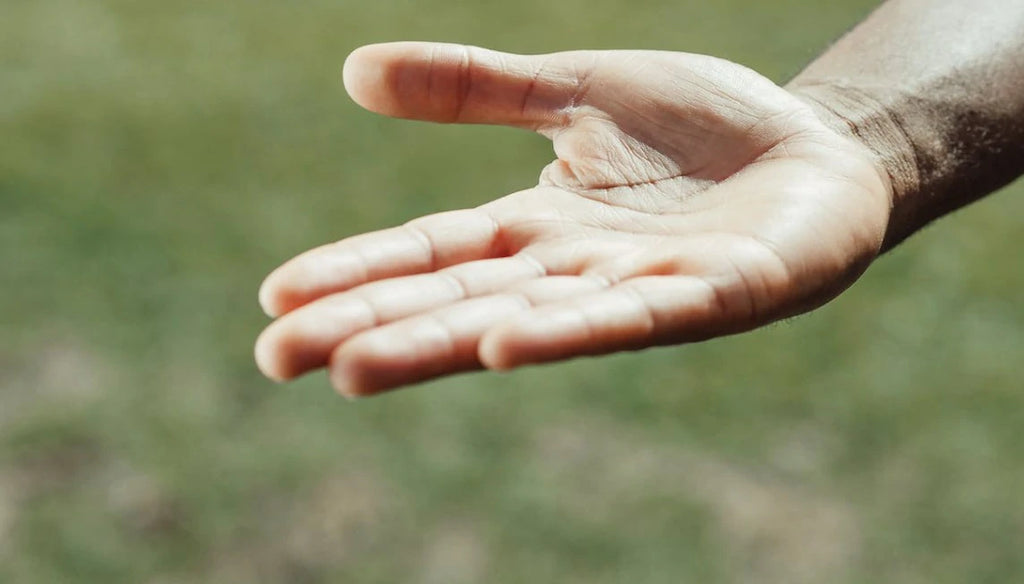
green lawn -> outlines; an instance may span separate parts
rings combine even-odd
[[[848,294],[816,313],[751,334],[707,343],[497,374],[465,375],[367,401],[348,403],[334,396],[321,374],[280,388],[260,378],[251,361],[251,344],[265,321],[254,300],[261,277],[285,258],[312,245],[400,222],[427,212],[476,204],[531,183],[552,152],[543,139],[507,129],[438,126],[389,120],[361,111],[344,96],[338,73],[345,54],[366,42],[403,39],[449,40],[529,53],[575,48],[653,48],[710,53],[742,62],[782,82],[872,7],[872,0],[745,2],[583,0],[502,2],[402,1],[1,0],[0,34],[0,583],[488,582],[634,583],[1001,583],[1024,581],[1024,301],[1024,185],[1020,184],[926,230],[876,264]]]

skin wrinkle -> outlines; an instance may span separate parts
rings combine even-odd
[[[462,61],[458,70],[457,77],[457,98],[454,103],[454,114],[451,119],[456,123],[463,118],[463,114],[470,97],[473,86],[473,59],[471,47],[463,47],[462,52]]]
[[[768,270],[762,268],[756,272],[760,280],[761,288],[764,292],[764,297],[769,299],[777,296],[772,290],[784,289],[788,288],[788,283],[794,280],[789,264],[770,242],[754,234],[749,236],[750,240],[755,243],[775,261],[779,273],[777,277],[782,284],[773,284],[769,279]],[[763,320],[776,317],[775,315],[767,316],[763,313],[757,302],[757,295],[750,294],[752,309],[753,321]],[[784,311],[784,306],[775,307],[775,312]],[[748,282],[745,277],[744,283]],[[770,299],[767,304],[771,305]]]
[[[663,179],[658,179],[648,183],[589,189],[578,191],[582,195],[602,204],[609,204],[621,209],[646,213],[665,214],[678,214],[688,212],[681,204],[689,201],[695,196],[715,185],[715,182],[707,179],[694,179],[690,177],[680,175]],[[647,209],[637,209],[621,205],[616,205],[609,201],[613,198],[624,198],[629,195],[636,196],[635,192],[638,187],[648,187],[658,189],[661,196],[674,204],[666,208],[660,208],[655,211],[651,211]],[[688,186],[676,186],[674,190],[668,187],[669,183],[684,183]],[[629,193],[612,194],[618,191],[632,191]]]
[[[520,116],[525,119],[531,117],[527,114],[528,110],[528,105],[535,92],[537,87],[538,79],[543,75],[547,62],[546,58],[535,70],[526,88],[520,107]]]
[[[424,323],[431,325],[438,333],[444,348],[443,353],[437,360],[443,362],[446,355],[449,359],[457,354],[456,347],[457,342],[452,331],[445,324],[437,313],[429,313],[422,317],[424,320],[416,323],[417,327],[423,328]]]
[[[731,274],[725,277],[727,284],[729,279],[733,280],[732,284],[740,286],[741,290],[746,293],[740,295],[745,297],[746,304],[738,320],[745,321],[756,321],[758,316],[762,314],[758,306],[758,300],[755,291],[743,269],[740,267],[730,255],[725,254],[721,260],[728,264]]]
[[[640,209],[637,209],[635,204],[631,204],[627,202],[617,202],[615,198],[626,198],[613,196],[612,191],[627,190],[634,191],[639,187],[656,187],[661,183],[676,181],[687,178],[684,176],[676,176],[663,179],[658,179],[650,182],[625,185],[617,185],[613,187],[608,187],[590,188],[579,191],[579,194],[599,203],[630,211],[637,211],[644,212]],[[594,196],[602,193],[605,196]]]
[[[873,99],[866,91],[845,85],[848,81],[832,80],[821,80],[803,83],[797,88],[798,94],[814,107],[824,109],[830,114],[823,117],[835,129],[856,139],[869,148],[878,159],[888,178],[895,195],[891,198],[890,207],[894,207],[896,200],[904,194],[918,190],[921,181],[918,170],[921,164],[909,136],[895,115],[889,112],[883,104]],[[857,109],[878,112],[877,116],[866,116],[855,117],[847,112]]]
[[[427,81],[426,94],[427,103],[434,104],[434,89],[436,73],[436,65],[437,51],[436,47],[431,47],[429,52],[427,72],[426,79]]]
[[[662,179],[656,178],[645,180],[628,180],[618,171],[613,173],[619,176],[611,179],[611,171],[597,170],[594,166],[594,161],[601,161],[609,168],[616,168],[611,155],[622,160],[630,157],[615,153],[621,148],[628,150],[632,148],[630,141],[615,137],[617,133],[622,132],[622,128],[610,121],[604,112],[600,115],[591,115],[576,118],[571,134],[560,134],[554,138],[555,148],[560,160],[565,161],[571,174],[571,182],[557,181],[555,177],[547,176],[555,185],[578,192],[608,187],[627,186],[636,186]],[[608,124],[613,128],[606,132],[601,132],[589,124]],[[601,146],[599,141],[606,141],[610,146]],[[674,178],[683,175],[677,175],[663,178]],[[629,136],[623,132],[623,136]]]
[[[634,303],[637,309],[644,318],[643,327],[644,331],[641,335],[651,337],[656,336],[657,328],[657,323],[652,309],[645,297],[638,292],[634,287],[627,285],[623,285],[617,287],[627,299]]]
[[[456,295],[453,300],[460,300],[472,297],[467,286],[461,278],[450,271],[442,271],[438,273],[452,288],[455,291]]]
[[[649,139],[644,136],[650,133],[650,128],[673,129],[679,127],[679,120],[675,118],[670,120],[660,121],[654,118],[644,118],[648,127],[633,138],[633,129],[618,127],[629,140],[618,140],[622,147],[635,152],[633,157],[623,157],[635,163],[639,160],[651,161],[652,157],[646,150],[650,148],[647,144]],[[706,170],[717,161],[709,158],[702,167],[677,159],[672,161],[678,170],[670,170],[666,164],[662,172],[672,174],[664,178],[668,179],[677,178],[682,176],[701,177],[712,174]],[[779,111],[766,118],[755,118],[750,125],[740,134],[751,136],[756,135],[756,130],[774,122],[778,119],[798,115],[791,111]],[[637,186],[657,182],[662,178],[653,178],[647,181],[609,180],[596,184],[592,181],[580,181],[587,186],[586,190],[623,186]],[[784,134],[779,134],[750,154],[750,159],[737,164],[735,168],[741,168],[792,136]],[[709,178],[715,181],[724,180],[736,170],[731,169],[727,171],[715,174]],[[624,103],[619,106],[626,111],[638,114],[642,111],[638,106]],[[642,145],[646,152],[639,152],[634,149]],[[658,156],[653,161],[664,164]],[[636,124],[637,129],[644,126]],[[677,157],[682,155],[677,152]]]
[[[554,310],[554,315],[547,315],[553,319],[559,316],[573,316],[582,325],[584,338],[590,341],[598,338],[596,334],[596,329],[594,324],[592,315],[586,310],[586,305],[582,303],[580,298],[574,298],[570,300],[571,305],[561,310]]]
[[[510,247],[508,240],[507,233],[499,219],[493,214],[478,207],[478,208],[469,211],[481,215],[487,219],[490,229],[490,238],[491,244],[487,257],[500,257],[509,255]]]
[[[385,323],[380,317],[380,308],[374,302],[372,297],[362,292],[360,292],[358,288],[352,291],[356,293],[351,299],[359,306],[363,307],[366,312],[368,326],[364,327],[366,329],[376,328]],[[350,300],[346,298],[346,303]]]
[[[418,241],[423,248],[428,258],[428,262],[426,271],[435,271],[440,267],[435,245],[431,237],[426,231],[411,223],[407,223],[403,227]]]
[[[690,341],[697,329],[692,327],[688,330],[680,329],[678,325],[673,323],[671,318],[666,320],[662,310],[656,310],[648,296],[640,292],[641,287],[649,282],[645,281],[629,282],[629,287],[634,290],[636,295],[641,298],[649,311],[652,325],[649,336],[652,346],[675,344]],[[701,278],[692,276],[672,276],[674,284],[685,285],[683,290],[677,290],[676,295],[684,295],[691,299],[688,303],[687,310],[692,312],[694,294],[692,290],[692,284],[696,283],[702,286],[709,286]],[[644,345],[637,345],[633,350],[644,349]]]
[[[623,147],[629,154],[626,158],[632,166],[633,174],[639,176],[645,174],[651,176],[661,175],[671,177],[681,175],[681,170],[678,162],[667,157],[661,156],[653,147],[634,139],[629,140],[623,140]],[[641,165],[645,166],[649,171],[644,173]]]
[[[710,282],[707,278],[698,276],[698,281],[706,285],[710,292],[710,297],[720,316],[724,317],[730,313],[729,304],[725,296],[724,290]]]
[[[568,106],[570,111],[574,111],[579,107],[586,103],[586,99],[589,93],[592,71],[598,68],[593,66],[581,70],[577,64],[574,64],[575,89]]]
[[[351,257],[355,258],[358,267],[359,278],[355,280],[358,282],[368,282],[372,277],[370,264],[365,255],[359,246],[354,246],[354,248],[350,250]]]
[[[537,272],[537,279],[542,278],[549,275],[547,267],[537,260],[532,254],[522,249],[521,251],[517,252],[514,257],[521,258],[535,268]]]

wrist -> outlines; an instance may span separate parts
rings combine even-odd
[[[914,144],[901,121],[883,101],[871,92],[837,80],[799,80],[788,85],[786,89],[809,106],[823,123],[831,129],[863,145],[872,155],[881,175],[887,180],[890,193],[890,215],[882,250],[888,250],[910,235],[920,226],[914,217],[912,202],[921,190],[922,176]]]

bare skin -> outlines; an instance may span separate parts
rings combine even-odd
[[[396,43],[359,48],[347,59],[344,86],[360,105],[385,115],[442,122],[502,124],[534,130],[552,139],[557,159],[541,171],[538,185],[475,208],[422,217],[400,227],[356,236],[306,252],[273,271],[260,290],[260,304],[275,320],[257,340],[256,360],[264,374],[282,381],[327,366],[334,386],[345,396],[362,396],[451,373],[482,368],[505,369],[527,364],[700,340],[747,330],[821,306],[850,285],[881,251],[936,217],[985,193],[954,192],[922,170],[913,135],[889,114],[902,104],[897,97],[867,99],[843,59],[828,66],[829,53],[786,89],[741,66],[715,58],[684,53],[620,51],[521,56],[446,44]],[[895,1],[886,5],[863,26],[909,27],[905,13],[922,0]],[[1023,131],[1007,139],[1009,144],[1024,144]],[[1020,160],[1002,183],[1024,170]],[[1024,7],[1009,11],[1024,23]]]

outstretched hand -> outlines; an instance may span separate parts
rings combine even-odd
[[[750,329],[818,307],[850,285],[879,252],[890,216],[891,190],[884,172],[865,146],[833,130],[805,102],[747,68],[715,58],[682,53],[637,51],[573,52],[539,56],[510,55],[477,48],[431,43],[397,43],[363,47],[349,56],[344,69],[345,86],[358,104],[385,115],[441,122],[501,124],[532,129],[552,139],[557,159],[542,170],[538,185],[477,207],[422,217],[399,227],[353,237],[308,251],[273,271],[260,289],[260,304],[275,320],[258,339],[255,358],[265,374],[280,381],[326,366],[334,386],[347,396],[364,395],[450,373],[481,368],[506,369],[525,364],[700,340]]]

